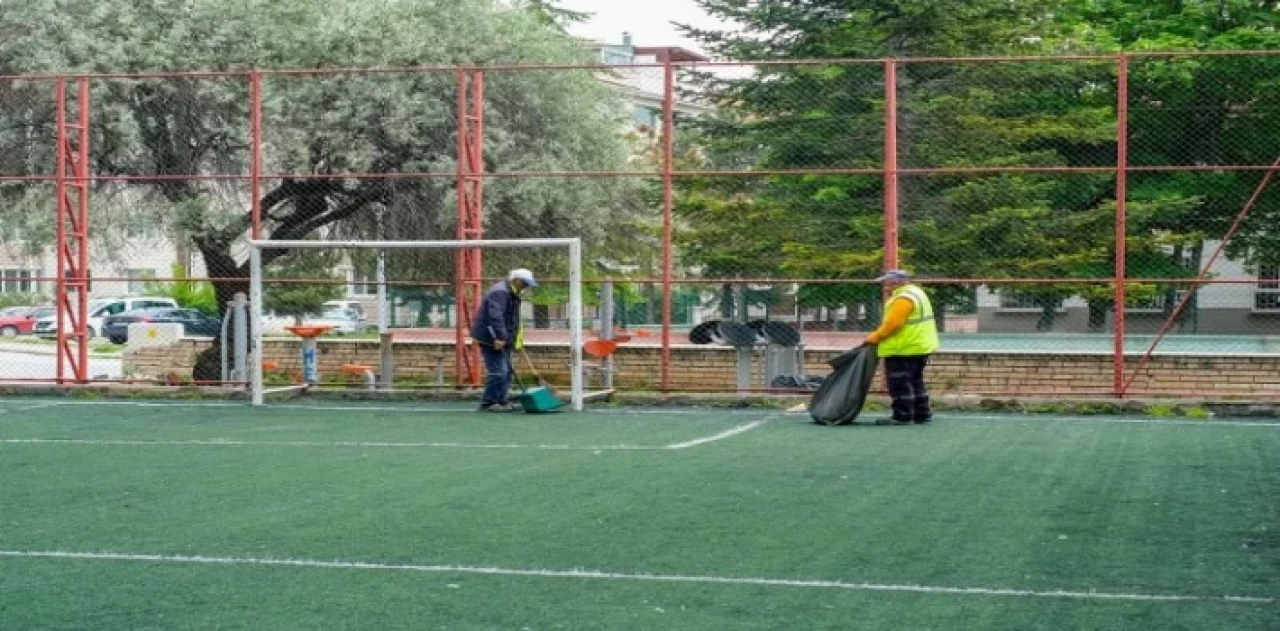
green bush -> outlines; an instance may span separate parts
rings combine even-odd
[[[185,267],[176,263],[173,267],[173,278],[178,279],[172,282],[151,282],[144,285],[144,294],[152,296],[160,296],[172,298],[183,308],[196,309],[208,315],[215,316],[219,313],[216,294],[213,284],[206,281],[189,280]]]
[[[26,306],[41,305],[48,302],[48,298],[42,295],[33,293],[0,293],[0,309],[18,306]]]

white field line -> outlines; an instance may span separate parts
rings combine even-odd
[[[671,448],[666,446],[617,445],[597,446],[541,444],[494,444],[447,442],[387,442],[365,441],[251,441],[220,439],[196,440],[123,440],[91,439],[30,438],[20,439],[0,439],[0,445],[79,445],[102,446],[206,446],[229,447],[300,447],[357,448],[443,448],[489,450],[517,450],[522,449],[564,451],[657,451]]]
[[[1038,420],[1034,415],[1030,416],[972,416],[967,415],[953,417],[958,422],[969,420],[986,421],[1019,421],[1048,423],[1055,422],[1067,422],[1119,424],[1208,426],[1259,427],[1280,427],[1280,422],[1275,422],[1240,420],[1214,420],[1139,418],[1075,416],[1071,417],[1053,416]],[[949,419],[939,414],[939,420],[943,422]]]
[[[672,450],[680,450],[698,446],[725,439],[757,428],[763,425],[767,419],[764,419],[741,425],[713,435],[684,442],[666,445],[663,449]]]
[[[967,421],[1020,422],[1049,424],[1055,422],[1115,424],[1210,426],[1255,427],[1280,427],[1280,422],[1241,420],[1209,420],[1111,417],[1107,416],[1063,416],[1055,415],[1038,418],[1039,415],[978,415],[966,414],[950,416],[943,412],[936,414],[938,424],[962,423]],[[807,412],[799,413],[788,412],[787,417],[809,417]]]
[[[861,582],[696,575],[625,573],[578,569],[570,570],[526,569],[478,566],[387,564],[369,562],[266,558],[189,556],[92,552],[0,550],[0,557],[144,562],[151,563],[304,567],[309,568],[483,575],[520,577],[734,585],[814,589],[911,593],[943,595],[1046,598],[1156,602],[1184,602],[1274,604],[1277,597],[1265,596],[1211,595],[1108,592],[1104,591],[1041,590],[979,587],[959,587]]]
[[[43,404],[26,405],[9,408],[0,408],[0,415],[40,409],[56,406],[59,403],[41,403]]]
[[[260,408],[265,410],[278,409],[301,410],[365,412],[445,413],[469,413],[475,410],[470,407],[422,407],[409,405],[393,406],[349,405],[274,404],[268,404]],[[44,404],[38,407],[75,406],[123,406],[163,408],[170,407],[193,408],[236,408],[253,409],[248,402],[236,402],[154,401],[150,402],[130,401],[94,400],[92,401],[60,401]],[[592,409],[587,413],[609,415],[706,416],[709,411],[687,410],[602,410]],[[750,415],[748,412],[731,412],[730,414]]]

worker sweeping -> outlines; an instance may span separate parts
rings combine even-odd
[[[494,285],[485,293],[473,318],[471,336],[479,344],[487,373],[486,382],[479,410],[485,412],[497,412],[520,411],[523,407],[512,404],[508,399],[512,381],[512,349],[518,340],[523,341],[520,320],[521,292],[528,288],[535,288],[537,284],[531,271],[521,268],[510,272],[507,279]]]
[[[924,375],[930,356],[939,349],[939,338],[932,305],[924,290],[911,282],[908,272],[894,269],[877,278],[890,293],[879,328],[867,336],[865,343],[875,345],[879,356],[884,359],[888,388],[892,401],[892,418],[875,421],[881,425],[901,424],[924,424],[933,421],[929,395]]]

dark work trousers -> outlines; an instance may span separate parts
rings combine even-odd
[[[508,403],[508,394],[510,389],[512,371],[510,347],[505,347],[500,350],[488,346],[482,345],[480,347],[487,373],[485,388],[482,397],[481,405],[504,404]]]
[[[932,419],[929,396],[924,377],[924,372],[929,360],[929,356],[885,357],[888,390],[892,399],[892,415],[894,420],[922,422]]]

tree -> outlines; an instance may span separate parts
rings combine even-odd
[[[1117,52],[1121,50],[1275,48],[1276,3],[1236,1],[1106,2],[1052,0],[1003,3],[929,0],[746,3],[735,0],[700,0],[706,11],[740,25],[730,32],[687,30],[720,56],[744,59],[860,58]],[[1080,278],[1080,283],[1015,285],[1044,310],[1039,327],[1052,328],[1060,300],[1078,294],[1089,302],[1091,328],[1102,328],[1114,294],[1103,282],[1115,276],[1114,177],[1104,174],[904,175],[900,180],[901,253],[904,263],[922,275],[962,278]],[[1003,63],[911,63],[898,66],[898,163],[905,167],[1104,167],[1114,164],[1116,149],[1115,64],[1046,61]],[[742,265],[827,278],[868,278],[882,265],[882,188],[879,176],[803,176],[686,181],[680,208],[688,225],[681,251],[696,262],[733,262],[735,251],[781,253],[765,259],[743,257]],[[722,111],[685,132],[707,147],[707,168],[878,168],[881,160],[884,79],[877,63],[758,67],[747,76],[699,75],[702,90]],[[1274,115],[1279,58],[1135,60],[1131,75],[1131,162],[1135,164],[1269,164],[1280,128]],[[1258,180],[1258,174],[1188,174],[1131,175],[1127,243],[1129,276],[1187,277],[1193,273],[1180,264],[1182,252],[1201,252],[1206,231],[1222,232]],[[1248,261],[1280,257],[1274,225],[1280,209],[1266,198],[1229,252]],[[750,231],[727,248],[717,226],[728,217],[769,217],[775,229]],[[972,300],[966,286],[930,287],[942,308]],[[1130,285],[1130,304],[1153,301],[1173,288]],[[824,301],[848,292],[816,292]]]
[[[559,0],[519,0],[516,5],[531,13],[542,25],[563,31],[567,26],[584,21],[590,17],[589,13],[562,8]]]
[[[1280,157],[1280,56],[1248,56],[1244,57],[1198,57],[1139,59],[1131,62],[1131,161],[1137,165],[1266,165]],[[1066,23],[1089,24],[1091,29],[1064,28],[1057,47],[1068,52],[1079,50],[1132,51],[1274,50],[1280,46],[1280,3],[1268,0],[1167,0],[1159,2],[1121,0],[1107,3],[1073,2],[1058,18]],[[1260,181],[1260,174],[1224,171],[1204,173],[1144,173],[1131,175],[1131,200],[1173,199],[1184,203],[1177,211],[1160,216],[1152,229],[1183,236],[1172,244],[1180,257],[1190,251],[1193,266],[1199,267],[1205,239],[1220,239]],[[1273,228],[1280,220],[1280,206],[1270,194],[1262,198],[1227,251],[1234,258],[1256,266],[1280,263],[1280,236]]]
[[[320,314],[325,302],[342,297],[344,290],[343,279],[334,276],[333,271],[341,262],[340,251],[315,249],[299,249],[291,251],[265,272],[264,307],[270,312],[283,316],[292,316],[297,324],[302,324],[305,317]],[[317,281],[307,283],[281,282],[298,279],[305,279]]]
[[[334,0],[177,0],[169,2],[34,0],[6,7],[0,15],[0,70],[7,74],[46,72],[155,72],[260,68],[317,68],[582,61],[583,54],[569,37],[540,25],[531,14],[483,0],[394,0],[366,4]],[[302,239],[322,229],[345,235],[371,234],[375,209],[386,214],[390,238],[453,238],[455,205],[451,178],[350,179],[342,173],[453,172],[455,148],[455,74],[429,71],[419,73],[268,77],[264,81],[265,171],[307,175],[265,182],[261,201],[265,235],[272,239]],[[188,179],[184,176],[245,173],[249,163],[249,91],[245,79],[98,79],[93,86],[93,168],[97,174],[159,175],[167,179],[145,184],[162,196],[166,214],[155,219],[199,251],[211,276],[227,279],[215,283],[220,307],[245,288],[248,269],[240,246],[251,223],[244,188],[238,183]],[[618,108],[611,94],[587,72],[489,73],[486,88],[486,163],[491,170],[615,169],[626,160],[626,148],[617,131]],[[485,212],[490,237],[579,236],[597,240],[611,220],[619,184],[612,180],[576,180],[572,187],[553,180],[490,181]],[[0,93],[0,116],[51,137],[52,113],[35,105],[37,89],[19,86],[20,93]],[[24,142],[6,130],[0,139],[15,143],[0,153],[23,174],[44,173],[53,162],[52,143]],[[28,199],[38,194],[29,188],[7,192]],[[450,257],[437,257],[420,263],[449,266]]]
[[[731,259],[738,252],[774,252],[774,256],[742,256],[758,271],[821,278],[870,279],[883,266],[883,183],[878,175],[799,175],[744,179],[690,179],[681,198],[682,216],[691,225],[681,254],[700,264],[719,259],[731,266],[749,263]],[[707,168],[757,168],[775,170],[819,168],[879,168],[882,161],[884,125],[884,76],[880,64],[834,64],[825,66],[759,66],[747,76],[697,75],[702,91],[721,111],[685,130],[706,148]],[[700,4],[711,14],[733,20],[743,28],[721,32],[686,29],[715,53],[732,58],[876,58],[890,56],[1026,53],[1039,50],[1032,36],[1040,30],[1047,2],[995,3],[975,1],[836,2],[747,4],[730,0],[703,0]],[[1051,90],[1064,71],[1046,68],[1016,70],[941,64],[899,68],[898,149],[904,166],[988,166],[1063,161],[1043,146],[1073,135],[1078,144],[1095,151],[1104,147],[1105,110],[1088,101],[1079,104]],[[968,198],[947,193],[971,178],[904,178],[901,183],[902,259],[920,274],[975,278],[994,267],[1009,275],[1012,265],[982,266],[970,247],[961,250],[964,229],[992,207],[967,203],[1005,198],[1009,211],[1025,220],[1045,215],[1035,209],[1055,204],[1037,178],[989,179]],[[800,298],[810,303],[878,312],[879,288],[864,284],[806,287]],[[771,228],[746,231],[730,247],[716,229],[728,216],[762,218]],[[941,307],[973,304],[968,287],[931,287]],[[1048,92],[1050,106],[1029,107]],[[1097,204],[1097,200],[1077,200],[1084,209]],[[1056,241],[1054,246],[1069,247],[1076,242]]]

